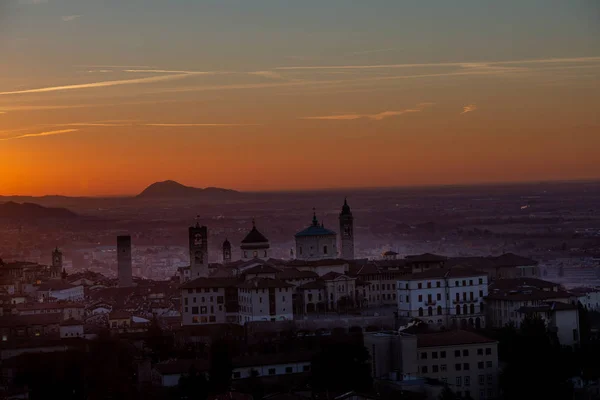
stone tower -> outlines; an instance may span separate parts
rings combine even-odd
[[[119,287],[129,287],[133,285],[132,276],[132,257],[131,236],[127,235],[117,236],[117,252],[118,274],[118,283]]]
[[[189,241],[190,263],[190,277],[192,280],[201,277],[208,277],[209,272],[208,251],[208,230],[206,226],[200,226],[198,220],[194,226],[189,228]]]
[[[339,216],[340,226],[341,248],[341,258],[346,260],[350,260],[354,259],[354,239],[353,220],[353,216],[349,206],[346,199],[345,199],[343,207],[341,212]]]
[[[50,270],[51,275],[51,279],[60,279],[62,270],[63,270],[63,255],[61,251],[57,248],[52,252],[52,266]]]
[[[227,239],[223,242],[222,249],[223,255],[222,253],[224,263],[230,263],[232,260],[232,249],[231,244]]]

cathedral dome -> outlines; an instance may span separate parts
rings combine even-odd
[[[241,242],[241,249],[261,249],[270,247],[268,239],[260,232],[258,230],[255,225],[254,220],[252,229]]]

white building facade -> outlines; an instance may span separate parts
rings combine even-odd
[[[487,274],[483,272],[456,266],[458,267],[434,269],[420,273],[409,275],[398,280],[397,284],[398,314],[402,317],[420,318],[430,324],[436,324],[442,326],[485,327],[484,299],[488,294],[488,281]]]

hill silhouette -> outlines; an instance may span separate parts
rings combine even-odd
[[[219,197],[238,194],[240,193],[234,190],[214,187],[198,188],[187,186],[171,180],[153,183],[136,196],[138,198],[152,199],[167,198],[178,198],[201,197]]]
[[[60,219],[77,218],[77,214],[65,208],[54,208],[46,207],[33,203],[18,203],[11,201],[0,204],[0,218],[9,219],[44,219],[49,218]]]

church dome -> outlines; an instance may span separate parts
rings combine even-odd
[[[325,236],[336,235],[336,232],[325,228],[323,224],[319,224],[318,220],[315,213],[313,216],[313,220],[311,225],[300,232],[296,233],[295,237],[318,236]]]

